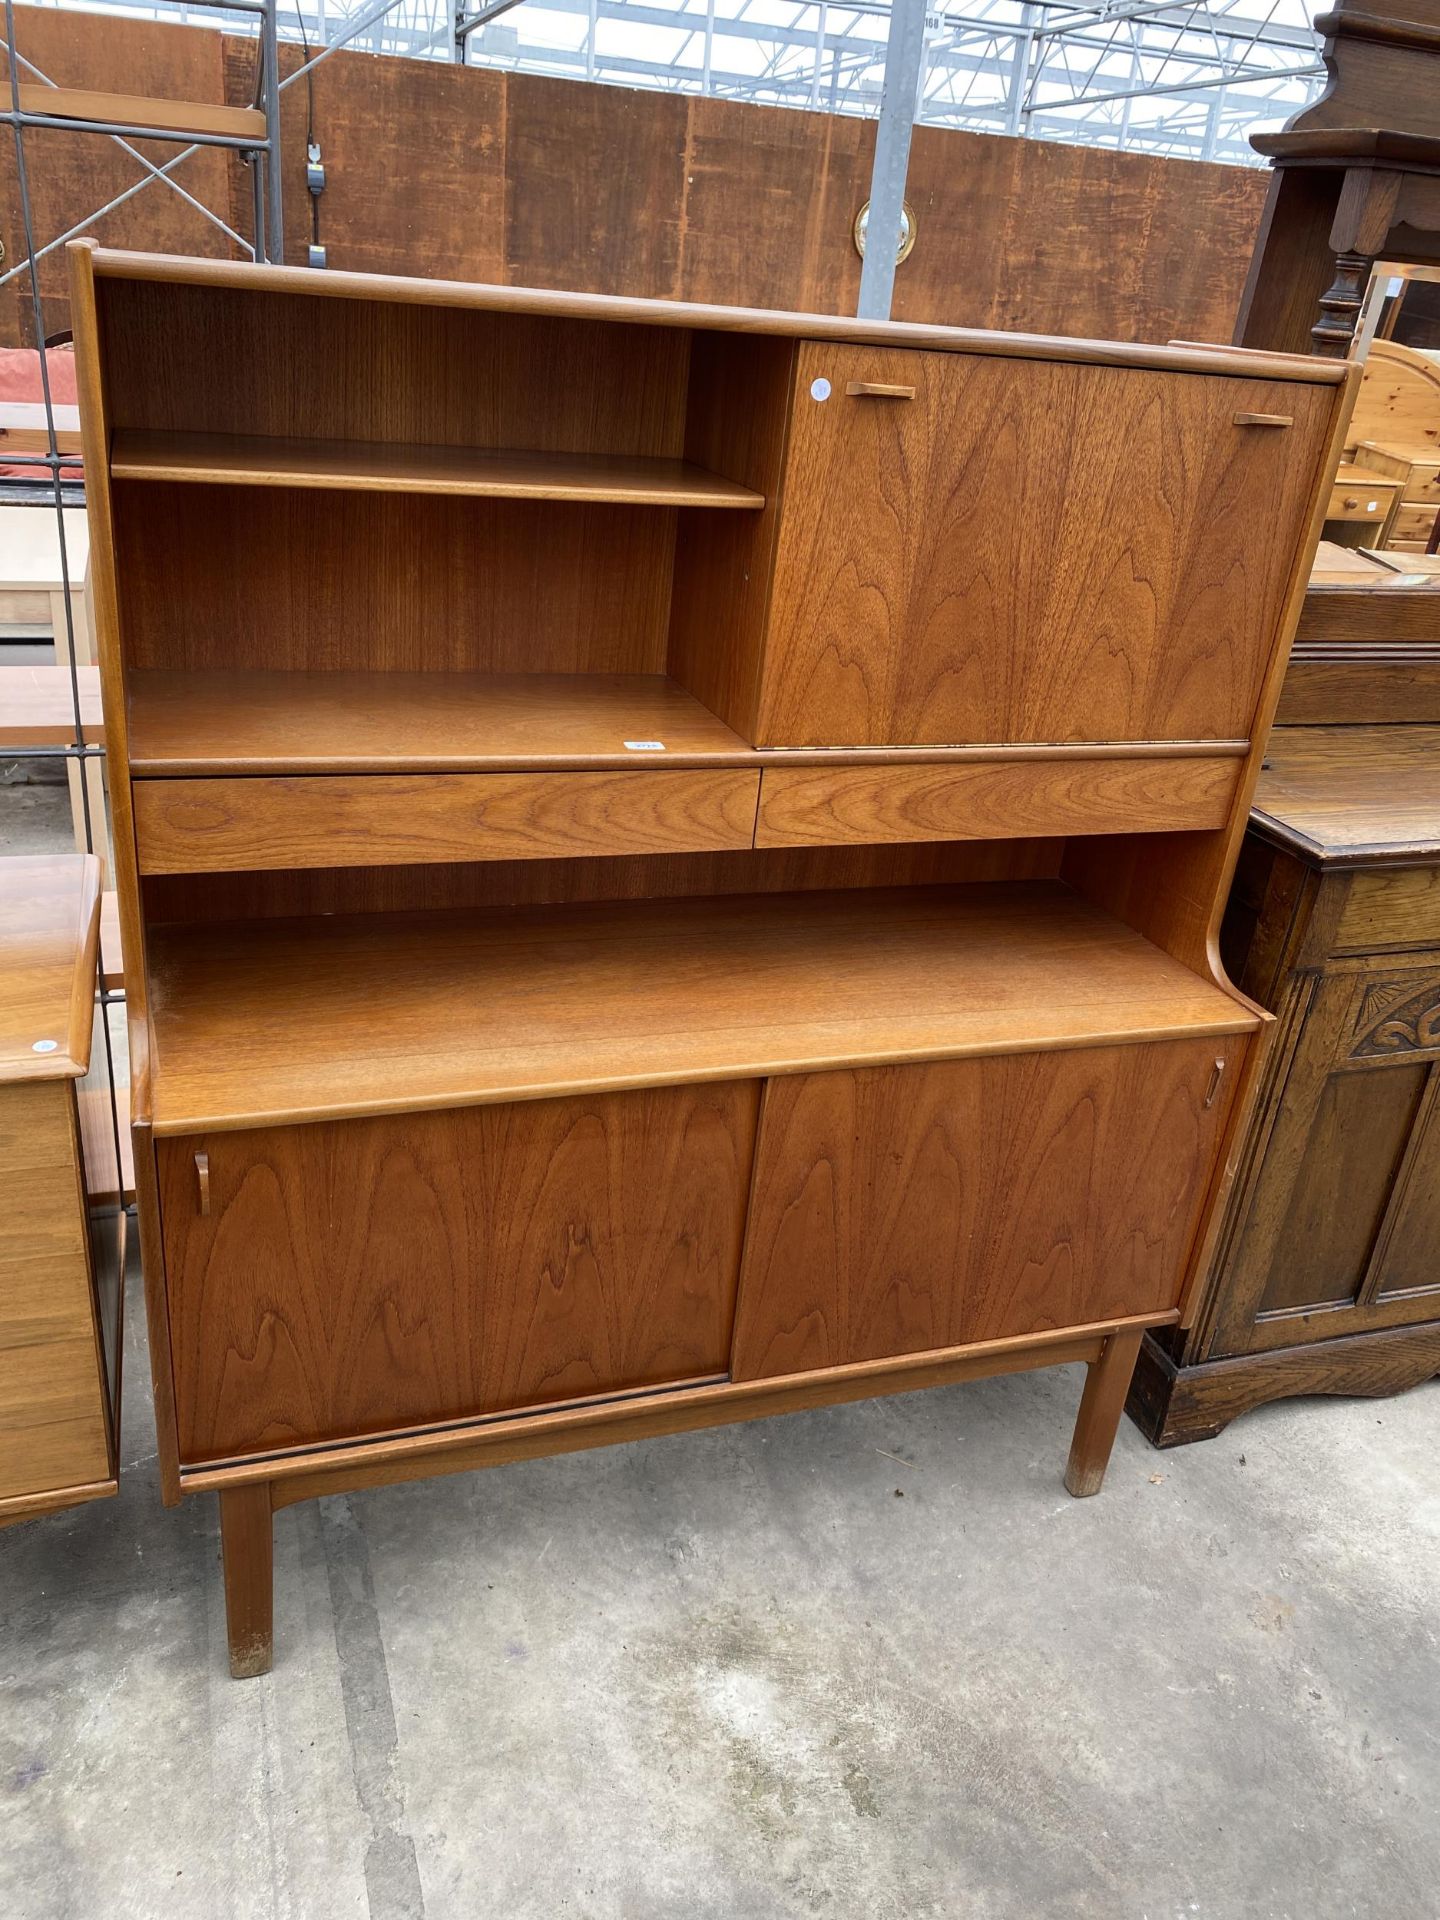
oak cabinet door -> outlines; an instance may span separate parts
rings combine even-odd
[[[1223,1276],[1210,1351],[1216,1356],[1262,1351],[1440,1318],[1440,976],[1432,959],[1420,967],[1395,967],[1393,957],[1352,969],[1343,962],[1313,985],[1303,974],[1294,976],[1286,993],[1305,1007],[1281,1091],[1263,1134],[1263,1151]],[[1350,893],[1369,918],[1383,898]]]
[[[1247,738],[1307,514],[1333,396],[1330,389],[1280,382],[982,356],[807,343],[800,350],[762,678],[759,746],[828,746]],[[1236,425],[1240,413],[1278,416],[1291,426]]]
[[[731,1368],[736,1379],[771,1377],[1168,1310],[1175,1307],[1241,1057],[1237,1040],[1189,1040],[793,1076],[768,1082],[764,1098]]]
[[[758,1082],[734,1082],[165,1139],[156,1144],[181,1458],[190,1463],[723,1374],[730,1350],[736,1280],[758,1102]]]

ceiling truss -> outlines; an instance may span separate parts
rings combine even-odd
[[[1315,96],[1324,77],[1306,0],[1111,0],[1088,7],[1069,0],[955,0],[926,11],[916,116],[920,123],[1255,165],[1249,134],[1281,124]],[[562,75],[614,84],[859,115],[879,113],[890,13],[886,0],[522,0],[348,0],[281,0],[280,37],[320,48],[341,39],[360,50]],[[181,0],[100,0],[104,11],[236,28],[236,17]]]

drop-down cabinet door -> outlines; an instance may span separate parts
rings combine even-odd
[[[778,747],[1247,738],[1310,502],[1332,400],[1330,389],[1296,383],[988,356],[807,343],[799,351],[763,668],[757,745]]]

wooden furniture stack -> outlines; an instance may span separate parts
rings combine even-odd
[[[219,1492],[234,1671],[269,1665],[271,1511],[313,1495],[1066,1360],[1090,1363],[1066,1484],[1098,1490],[1143,1328],[1182,1318],[1266,1021],[1219,968],[1213,935],[1339,450],[1355,372],[1335,363],[1203,349],[1133,347],[79,250],[74,287],[134,1063],[136,1167],[165,1497]]]
[[[1279,1023],[1195,1322],[1185,1334],[1161,1331],[1147,1338],[1129,1402],[1138,1423],[1162,1446],[1213,1436],[1241,1411],[1286,1395],[1392,1393],[1440,1373],[1440,562],[1435,557],[1328,554],[1312,581],[1224,927],[1222,950],[1232,975]]]
[[[92,856],[78,855],[0,859],[0,1184],[6,1199],[0,1214],[0,1526],[116,1492],[125,1219],[117,1189],[116,1144],[97,985],[100,915],[99,864]]]
[[[1358,544],[1421,553],[1431,548],[1440,511],[1440,360],[1387,340],[1375,340],[1367,357],[1349,431],[1350,458],[1395,487],[1397,496],[1378,536]],[[1357,508],[1364,505],[1358,488],[1346,486],[1342,499],[1356,498]],[[1343,485],[1344,466],[1337,477],[1337,489]]]

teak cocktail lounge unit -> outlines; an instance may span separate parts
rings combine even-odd
[[[1224,979],[1213,940],[1357,377],[1347,365],[1226,350],[1124,346],[100,252],[71,256],[131,1029],[137,1189],[165,1496],[219,1492],[233,1671],[270,1664],[272,1510],[317,1495],[1057,1362],[1089,1362],[1066,1485],[1098,1490],[1143,1330],[1182,1319],[1267,1020]]]

